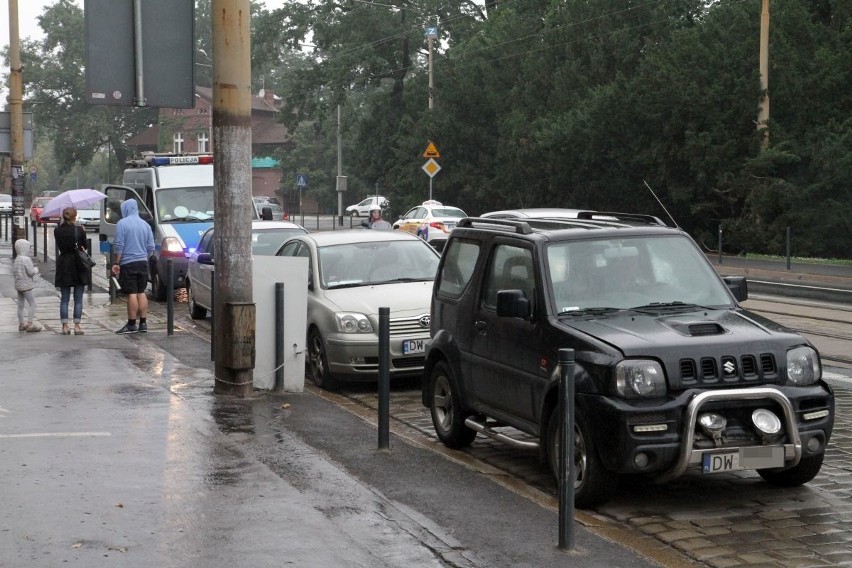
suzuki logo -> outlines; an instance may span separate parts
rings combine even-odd
[[[431,320],[430,315],[424,315],[419,318],[419,322],[420,326],[424,328],[428,328],[430,326],[430,322]]]
[[[725,359],[723,362],[723,371],[726,376],[733,376],[736,371],[736,366],[735,362],[731,359]]]

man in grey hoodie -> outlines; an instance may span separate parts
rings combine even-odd
[[[155,248],[153,233],[150,225],[139,216],[137,202],[131,198],[121,203],[122,219],[117,223],[114,244],[114,262],[111,273],[119,278],[119,284],[126,295],[128,322],[115,333],[126,334],[140,332],[147,332],[147,317],[148,301],[145,291],[148,283],[148,260]],[[138,328],[136,322],[137,315],[139,319]]]
[[[17,239],[14,244],[16,255],[13,264],[14,283],[18,298],[17,307],[17,313],[19,324],[19,331],[36,332],[41,331],[42,327],[33,321],[36,308],[36,301],[33,293],[35,276],[39,273],[39,269],[35,267],[30,256],[31,252],[31,244],[25,239]],[[24,319],[24,303],[28,303],[28,317],[26,323]]]

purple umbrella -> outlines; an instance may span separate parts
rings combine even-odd
[[[72,189],[64,192],[51,199],[44,207],[41,214],[42,217],[60,216],[63,210],[70,207],[77,209],[83,209],[100,201],[106,198],[105,194],[99,191],[92,189]]]

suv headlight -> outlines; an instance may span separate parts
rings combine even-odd
[[[360,313],[344,312],[339,312],[335,314],[338,331],[344,333],[368,334],[373,332],[373,328],[369,320],[366,315]]]
[[[659,363],[649,360],[625,360],[618,363],[616,367],[616,390],[619,396],[625,398],[660,397],[666,393],[666,385],[663,370]]]
[[[815,383],[821,377],[821,366],[819,358],[815,350],[807,346],[800,346],[787,351],[787,378],[790,383],[799,386],[805,386]]]

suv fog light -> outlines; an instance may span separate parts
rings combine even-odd
[[[705,435],[712,438],[714,440],[714,444],[718,447],[722,447],[722,437],[725,431],[727,420],[722,416],[715,413],[706,413],[699,416],[698,423]]]
[[[819,450],[821,446],[821,443],[818,437],[811,437],[806,443],[807,449],[811,452],[815,452]]]
[[[778,433],[781,428],[781,421],[774,413],[766,409],[756,409],[752,414],[752,420],[756,428],[765,436],[772,436]]]
[[[650,460],[648,455],[643,452],[639,452],[634,457],[634,465],[639,469],[643,469],[648,466]]]

